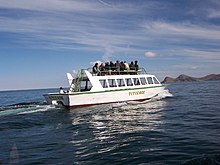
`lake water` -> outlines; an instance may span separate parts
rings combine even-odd
[[[196,164],[220,164],[220,81],[208,82],[178,83],[169,84],[166,91],[155,98],[144,103],[120,103],[87,107],[72,110],[55,108],[45,104],[42,94],[57,91],[58,89],[14,91],[4,91],[0,92],[0,164],[20,164],[24,165],[35,164],[94,164],[98,165],[109,164],[116,164],[161,165],[166,164],[171,165],[182,164],[187,165]]]

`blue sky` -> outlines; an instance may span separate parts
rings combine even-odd
[[[90,67],[92,62],[99,61],[107,61],[126,60],[127,62],[138,60],[140,65],[145,68],[149,72],[155,74],[161,81],[166,76],[176,77],[181,73],[196,77],[204,76],[211,73],[220,73],[220,0],[186,0],[182,1],[178,0],[30,0],[0,0],[0,90],[43,88],[66,86],[68,85],[65,73],[84,68]]]

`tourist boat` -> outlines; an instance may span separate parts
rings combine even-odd
[[[100,72],[97,74],[92,73],[91,68],[87,69],[82,69],[74,76],[67,72],[67,79],[68,77],[70,88],[66,91],[60,90],[60,92],[54,93],[49,93],[44,95],[47,102],[56,106],[73,107],[77,107],[94,105],[103,104],[123,102],[132,101],[144,101],[152,98],[156,96],[164,90],[165,86],[159,82],[155,75],[149,74],[142,68],[137,71],[133,70],[125,71],[111,71],[111,70]]]

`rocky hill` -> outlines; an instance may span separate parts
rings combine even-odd
[[[197,78],[189,76],[182,74],[176,78],[169,77],[165,77],[165,78],[162,82],[162,83],[166,83],[179,82],[186,82],[201,81],[207,81],[220,80],[220,74],[212,74],[199,78]]]

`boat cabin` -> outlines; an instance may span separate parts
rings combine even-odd
[[[144,69],[140,69],[139,71],[126,72],[126,75],[124,72],[119,74],[115,74],[111,72],[111,74],[104,72],[106,73],[93,74],[90,69],[85,69],[80,71],[77,75],[75,79],[73,79],[70,85],[72,86],[71,92],[95,91],[112,90],[118,90],[128,88],[139,88],[145,86],[151,86],[160,85],[160,83],[158,79],[153,75],[147,74],[145,70]]]

